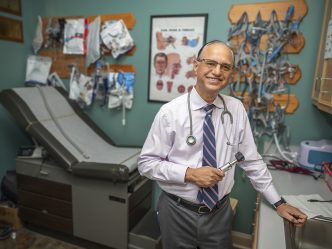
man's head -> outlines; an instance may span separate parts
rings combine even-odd
[[[234,57],[233,51],[222,41],[211,41],[203,46],[199,51],[196,59],[194,62],[194,70],[197,75],[197,80],[195,88],[200,95],[208,102],[213,101],[219,92],[221,90],[226,87],[231,76],[233,71]]]
[[[167,55],[164,53],[160,52],[160,53],[155,54],[154,59],[154,64],[155,70],[158,75],[163,75],[165,73],[167,66]]]

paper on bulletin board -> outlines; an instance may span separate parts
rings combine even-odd
[[[328,26],[326,38],[325,50],[324,59],[328,59],[332,58],[332,20],[330,20]]]

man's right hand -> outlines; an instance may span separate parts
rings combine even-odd
[[[186,172],[185,179],[186,182],[190,182],[195,184],[202,188],[212,187],[220,181],[222,180],[225,175],[224,172],[216,168],[209,166],[203,166],[199,168],[192,168],[188,167]]]

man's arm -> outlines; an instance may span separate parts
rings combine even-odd
[[[174,133],[172,130],[170,122],[167,118],[162,108],[157,114],[151,127],[148,135],[144,144],[140,155],[138,159],[138,169],[141,175],[143,175],[153,180],[166,182],[171,183],[180,184],[184,184],[187,166],[174,163],[167,160],[166,159],[172,147],[174,138]]]
[[[279,216],[280,216],[295,224],[297,226],[303,226],[306,221],[307,217],[305,214],[298,209],[288,204],[281,198],[273,184],[271,175],[265,163],[257,151],[257,150],[246,113],[243,117],[243,129],[241,133],[242,144],[240,146],[240,151],[245,154],[246,162],[240,164],[243,169],[246,173],[250,180],[254,188],[258,191],[262,193],[266,200],[272,204],[275,208]]]

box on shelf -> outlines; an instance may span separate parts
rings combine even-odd
[[[16,230],[20,229],[22,227],[22,223],[18,215],[18,210],[19,209],[6,206],[0,204],[0,223],[4,223],[12,225]]]

